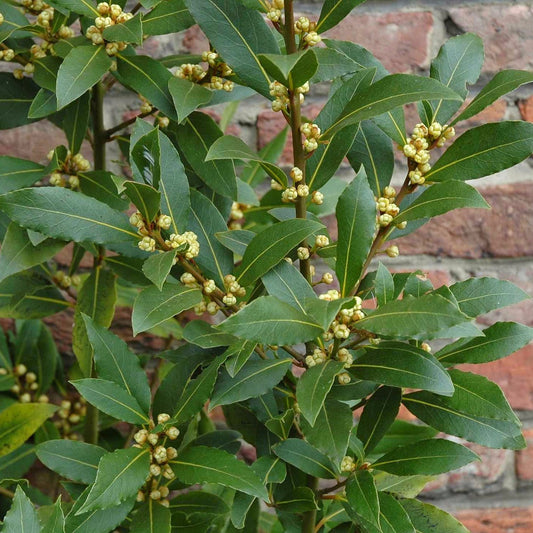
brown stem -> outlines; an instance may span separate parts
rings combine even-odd
[[[144,113],[137,115],[109,129],[104,132],[106,141],[109,141],[114,134],[121,130],[126,128],[134,123],[139,118],[144,118],[153,114],[157,112],[158,110],[154,108],[150,112]]]

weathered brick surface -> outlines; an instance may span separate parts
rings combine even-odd
[[[519,101],[518,105],[522,119],[533,123],[533,97],[529,97],[529,98]]]
[[[516,455],[516,469],[518,480],[529,483],[533,482],[533,428],[529,428],[524,431],[524,435],[528,446],[525,450],[518,451]]]
[[[533,530],[533,506],[526,508],[481,509],[466,510],[456,513],[456,517],[464,523],[471,533],[531,533]]]
[[[496,72],[503,68],[527,69],[533,67],[533,57],[530,50],[533,45],[533,35],[531,28],[533,21],[533,8],[524,2],[517,5],[504,5],[496,3],[492,5],[473,5],[449,8],[449,14],[456,25],[463,30],[476,33],[483,39],[486,53],[485,71]]]

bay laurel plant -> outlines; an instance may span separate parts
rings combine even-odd
[[[479,459],[464,442],[514,450],[525,447],[519,421],[496,383],[455,367],[463,363],[480,364],[506,357],[533,339],[530,327],[502,321],[481,330],[475,318],[528,297],[510,282],[484,277],[435,288],[421,272],[393,273],[387,268],[399,254],[401,239],[434,217],[457,208],[488,208],[481,195],[467,181],[499,172],[521,162],[533,152],[533,124],[511,121],[481,125],[456,136],[455,128],[510,91],[533,80],[533,74],[512,69],[500,72],[465,106],[469,86],[476,83],[483,65],[483,44],[474,34],[459,35],[446,42],[432,63],[429,76],[390,74],[369,51],[354,43],[324,37],[362,0],[325,0],[317,21],[295,15],[293,0],[143,0],[133,7],[90,0],[0,0],[0,52],[7,67],[0,74],[0,125],[3,130],[47,119],[64,131],[67,145],[51,146],[47,165],[6,155],[0,158],[0,205],[3,241],[0,259],[0,316],[16,319],[16,332],[0,338],[0,490],[5,514],[3,532],[270,532],[462,533],[467,530],[450,515],[416,498],[430,479]],[[272,107],[286,122],[286,128],[259,152],[238,138],[224,133],[240,101],[250,97]],[[155,58],[135,52],[147,37],[179,32],[197,23],[211,44],[204,54]],[[109,329],[117,305],[131,305],[133,335],[147,332],[167,339],[167,350],[142,356]],[[105,97],[119,86],[138,95],[139,118],[113,125],[104,113]],[[62,311],[73,314],[72,348],[76,361],[61,358],[42,319]],[[314,85],[329,82],[330,97],[316,118],[306,118],[303,105]],[[41,491],[23,478],[37,456],[52,481]],[[403,106],[417,103],[420,120],[406,128]],[[292,160],[286,168],[277,163],[289,134]],[[335,175],[346,157],[355,172],[344,182]],[[53,259],[69,243],[73,252],[68,266]],[[339,236],[330,236],[323,217],[335,214]],[[395,162],[406,172],[403,183],[391,184]],[[224,104],[220,125],[204,110]],[[397,418],[402,404],[418,419],[416,423]],[[106,170],[108,145],[121,163]],[[93,155],[80,151],[87,140]],[[92,267],[80,261],[92,256]]]

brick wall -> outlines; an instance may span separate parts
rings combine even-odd
[[[430,61],[446,38],[467,31],[478,33],[485,43],[486,59],[482,82],[502,68],[533,69],[533,1],[389,0],[369,0],[328,35],[339,39],[354,40],[371,50],[392,72],[427,72]],[[476,184],[493,207],[490,211],[465,209],[437,219],[399,243],[402,255],[388,266],[400,270],[418,268],[428,271],[436,284],[448,283],[471,276],[489,275],[512,281],[533,295],[533,172],[528,161],[496,176],[478,180]],[[524,423],[529,448],[519,452],[494,450],[473,446],[484,460],[438,479],[429,486],[424,496],[455,513],[475,533],[529,533],[533,531],[533,346],[529,346],[510,358],[473,369],[500,383]],[[251,145],[262,146],[284,126],[280,116],[271,112],[263,99],[249,100],[236,114],[232,133],[238,133]],[[50,138],[61,142],[61,134],[53,125],[39,124],[0,133],[0,152],[42,161],[50,148]],[[471,126],[484,121],[521,118],[533,121],[533,87],[523,87],[473,119]],[[205,49],[206,43],[196,27],[177,36],[152,39],[145,44],[146,52],[157,56]],[[515,320],[533,326],[533,304],[529,301],[492,313],[483,323],[488,324],[498,320]],[[116,123],[139,106],[138,100],[117,91],[107,100],[109,124]],[[69,352],[70,317],[66,315],[51,320],[64,352]],[[317,86],[308,99],[308,116],[316,114],[325,99],[326,88]],[[116,329],[127,339],[131,339],[128,313],[120,311],[115,322]],[[300,13],[317,18],[322,1],[299,4]],[[135,339],[141,347],[157,347],[150,338]],[[408,114],[409,127],[414,124],[416,118],[412,109]],[[353,172],[344,167],[339,173],[348,178]],[[400,168],[398,179],[406,173]]]

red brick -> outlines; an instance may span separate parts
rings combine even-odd
[[[526,449],[518,451],[516,455],[516,469],[518,480],[533,482],[533,428],[529,428],[523,432],[528,446]]]
[[[185,31],[183,39],[182,44],[187,50],[189,52],[193,54],[200,54],[204,51],[209,49],[209,41],[203,33],[198,25],[195,25]]]
[[[398,242],[402,254],[425,254],[440,256],[470,258],[493,257],[516,257],[533,255],[533,241],[529,232],[533,222],[533,183],[521,183],[487,187],[482,190],[483,196],[493,208],[489,210],[477,209],[461,209],[434,219],[417,231]]]
[[[354,41],[368,49],[392,72],[400,72],[415,71],[420,68],[428,68],[430,59],[429,52],[430,40],[433,28],[434,20],[432,13],[428,11],[414,11],[412,12],[395,12],[389,13],[352,15],[343,20],[339,25],[326,33],[327,37],[341,40]]]
[[[471,533],[531,533],[533,530],[533,506],[526,508],[481,509],[466,510],[455,513],[455,516],[469,529]]]
[[[533,410],[533,381],[531,378],[531,370],[533,367],[533,345],[529,345],[507,358],[481,365],[462,365],[461,369],[483,375],[489,379],[499,384],[503,390],[512,407],[517,410]]]
[[[478,34],[483,40],[485,47],[485,62],[484,69],[492,73],[504,68],[527,69],[533,67],[533,57],[530,52],[533,46],[533,34],[531,30],[533,22],[533,7],[524,5],[481,5],[477,4],[473,6],[449,8],[449,14],[452,19],[462,30]]]
[[[531,97],[518,103],[522,119],[533,123],[533,97]]]

